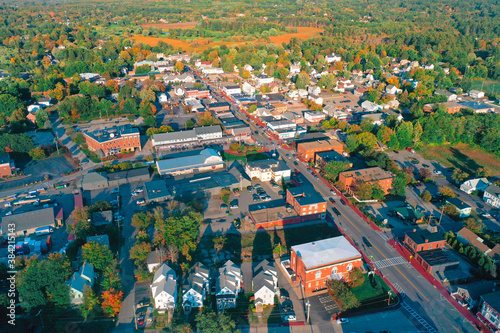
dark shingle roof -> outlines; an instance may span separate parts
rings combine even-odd
[[[432,233],[425,229],[421,229],[423,230],[418,230],[410,232],[407,233],[408,237],[409,237],[417,244],[422,244],[426,243],[426,238],[428,241],[428,243],[441,241],[445,240],[444,236],[438,232]]]
[[[498,291],[484,295],[481,296],[482,299],[489,305],[498,312],[500,312],[500,291]]]

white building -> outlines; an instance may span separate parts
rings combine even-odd
[[[315,86],[308,86],[308,93],[314,95],[318,96],[321,92],[321,88],[320,87],[313,85]]]
[[[341,61],[341,56],[337,55],[336,55],[333,53],[329,54],[328,53],[325,57],[325,60],[329,63],[331,63]]]
[[[163,255],[161,251],[156,250],[149,253],[148,254],[146,262],[147,263],[147,267],[149,272],[152,272],[157,268],[165,261],[166,256],[164,253]]]
[[[94,271],[94,266],[86,262],[84,262],[79,271],[74,273],[70,279],[65,283],[69,286],[71,303],[76,305],[77,304],[83,304],[83,296],[85,285],[87,285],[91,288],[93,287],[96,275]]]
[[[364,101],[361,105],[364,110],[368,112],[373,112],[378,110],[382,110],[382,106],[381,106],[377,104],[367,100],[368,101]]]
[[[460,186],[460,190],[467,193],[468,194],[470,194],[475,191],[485,191],[487,187],[488,187],[490,183],[487,179],[488,178],[477,178],[475,179],[471,179],[466,181]]]
[[[455,207],[459,213],[459,217],[461,218],[470,216],[472,209],[473,208],[458,198],[448,198],[447,200],[446,198],[446,203],[451,205]]]
[[[188,275],[183,285],[183,306],[185,311],[188,311],[193,308],[198,308],[202,307],[210,287],[210,272],[209,268],[202,264],[198,262],[188,271]]]
[[[168,97],[165,93],[162,93],[158,94],[158,99],[160,103],[167,103],[168,101]]]
[[[258,161],[248,162],[245,167],[245,171],[251,179],[257,179],[264,182],[271,181],[271,180],[277,183],[280,183],[282,179],[289,180],[291,176],[291,170],[286,164],[281,161],[277,160],[264,160]]]
[[[174,310],[177,298],[177,277],[175,271],[166,264],[164,262],[156,272],[153,279],[151,286],[152,295],[155,303],[155,307],[160,313],[164,313],[166,309],[167,310]]]
[[[261,74],[256,76],[256,85],[260,87],[260,86],[274,82],[274,77],[271,77],[265,74]]]
[[[402,90],[397,88],[397,87],[391,84],[389,84],[388,86],[387,84],[386,90],[385,88],[387,94],[394,95],[401,92]]]
[[[306,98],[308,95],[308,91],[304,89],[298,89],[298,94],[300,98]]]
[[[318,123],[326,119],[326,114],[320,111],[308,111],[304,112],[304,119],[311,123]]]
[[[278,281],[276,268],[274,267],[274,263],[264,260],[255,267],[253,276],[252,284],[255,300],[255,305],[274,305],[274,301],[279,289],[278,288]]]
[[[183,131],[154,134],[152,137],[152,143],[155,148],[175,144],[192,143],[202,141],[214,140],[222,138],[222,130],[219,124],[210,126],[196,127],[190,130]]]
[[[256,94],[255,93],[256,90],[255,87],[248,83],[249,82],[244,82],[242,86],[242,91],[247,94],[250,95]]]
[[[496,208],[500,208],[500,187],[496,185],[490,185],[485,189],[483,197],[483,201],[492,206]]]
[[[295,63],[290,65],[289,71],[289,75],[292,76],[296,75],[296,74],[300,73],[301,69],[300,61]]]
[[[191,75],[187,73],[183,73],[185,74],[175,75],[165,75],[163,76],[163,80],[166,84],[173,83],[171,84],[180,83],[194,83],[195,81],[194,77]]]
[[[219,270],[219,275],[216,281],[216,292],[215,290],[216,301],[218,312],[228,308],[236,308],[236,301],[239,293],[242,289],[242,275],[240,267],[235,264],[229,259]]]
[[[473,90],[469,91],[469,95],[471,98],[480,99],[478,98],[483,98],[485,96],[484,92],[476,90]]]
[[[223,87],[223,90],[227,95],[240,94],[242,93],[240,86],[236,85],[228,85]]]

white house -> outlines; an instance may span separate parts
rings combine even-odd
[[[307,98],[315,103],[315,104],[319,105],[323,105],[323,99],[322,97],[318,97],[313,95],[309,95]]]
[[[361,105],[364,110],[368,112],[373,112],[378,110],[382,110],[382,108],[381,106],[377,104],[367,100],[368,101],[364,101]]]
[[[202,72],[204,75],[217,74],[223,74],[224,72],[225,71],[221,68],[209,67],[211,68],[202,68]]]
[[[434,94],[437,95],[442,95],[447,97],[447,101],[449,102],[452,101],[456,101],[457,99],[457,95],[453,93],[443,90],[435,90]]]
[[[265,260],[260,263],[254,268],[252,284],[253,289],[255,298],[255,305],[274,305],[275,296],[278,292],[278,281],[276,268],[274,267],[274,263]]]
[[[476,90],[473,90],[469,91],[469,95],[471,98],[480,99],[478,98],[483,98],[485,96],[484,92]]]
[[[31,112],[35,112],[40,109],[44,107],[43,106],[38,104],[33,104],[28,106],[27,111],[31,113]]]
[[[183,285],[183,306],[186,312],[193,308],[198,308],[203,307],[203,304],[210,286],[210,272],[209,268],[202,264],[198,262],[188,271],[188,275]]]
[[[182,87],[178,86],[180,87],[175,87],[174,90],[174,94],[177,96],[182,96],[184,95],[184,91]]]
[[[434,64],[427,64],[422,67],[426,70],[434,70],[435,67]]]
[[[387,94],[394,95],[401,92],[402,90],[397,88],[397,87],[391,84],[389,84],[388,86],[387,84],[386,90],[385,88]]]
[[[158,99],[160,103],[166,103],[168,102],[168,98],[166,94],[165,93],[161,93],[159,94],[158,95]]]
[[[313,86],[308,86],[308,93],[314,95],[318,96],[321,92],[321,88],[315,85]]]
[[[289,74],[291,76],[293,76],[301,72],[301,67],[300,62],[296,62],[296,63],[290,65]]]
[[[274,77],[271,77],[265,74],[261,74],[256,76],[256,82],[257,86],[260,86],[265,84],[269,84],[273,82],[274,82]]]
[[[149,272],[152,272],[164,262],[166,258],[166,255],[161,252],[162,251],[157,250],[149,252],[146,260],[147,266]]]
[[[483,201],[492,206],[496,208],[500,208],[500,187],[496,185],[490,185],[485,189],[483,197]]]
[[[336,86],[334,88],[335,91],[344,92],[346,91],[344,90],[354,89],[354,84],[352,84],[351,80],[343,78],[340,78],[337,82]]]
[[[466,217],[470,216],[472,209],[473,208],[461,200],[457,198],[448,198],[447,200],[446,198],[446,203],[451,205],[455,207],[459,213],[459,217]]]
[[[174,310],[177,298],[177,277],[175,271],[171,268],[164,262],[156,272],[153,279],[151,286],[152,295],[154,299],[155,303],[155,307],[160,313],[164,313],[166,309],[167,310]]]
[[[223,91],[228,95],[237,94],[241,94],[242,92],[241,87],[237,85],[228,85],[223,87]]]
[[[294,98],[298,98],[299,96],[299,94],[297,90],[292,90],[288,92],[288,97],[294,99]]]
[[[341,61],[341,57],[338,55],[336,55],[333,53],[329,54],[328,53],[325,57],[325,60],[329,63],[331,63]]]
[[[246,71],[252,72],[254,70],[252,66],[248,64],[244,65],[243,69]]]
[[[470,194],[475,191],[485,191],[485,189],[489,186],[490,182],[485,178],[478,178],[474,179],[471,179],[466,181],[460,186],[460,190],[467,193],[468,194]]]
[[[194,77],[191,75],[187,73],[183,73],[185,74],[175,75],[165,75],[163,76],[163,80],[166,84],[173,83],[194,83],[195,81]]]
[[[71,303],[75,305],[83,303],[83,296],[85,284],[92,288],[93,287],[96,275],[94,271],[94,266],[86,262],[84,262],[79,271],[74,273],[70,279],[65,283],[69,286]]]
[[[256,88],[247,82],[244,82],[241,90],[245,93],[249,95],[251,95],[255,94]]]
[[[45,108],[45,106],[49,106],[53,105],[50,98],[43,97],[43,98],[38,99],[37,103],[44,106]],[[484,92],[483,95],[484,97]]]
[[[216,290],[215,292],[217,308],[220,312],[221,311],[228,308],[235,308],[238,295],[242,288],[242,275],[240,267],[235,264],[229,259],[219,270],[219,275],[216,281]]]
[[[298,89],[298,94],[300,98],[306,98],[308,95],[308,91],[304,89]]]
[[[270,159],[272,160],[265,160],[248,162],[245,167],[245,171],[250,178],[251,179],[257,179],[261,181],[273,181],[277,183],[281,182],[281,179],[289,180],[291,176],[291,170],[283,161]]]

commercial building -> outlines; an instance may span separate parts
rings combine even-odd
[[[207,110],[215,114],[223,112],[227,112],[230,111],[230,104],[227,102],[213,102],[215,103],[210,103],[205,106],[207,106]]]
[[[156,161],[157,168],[159,175],[172,175],[172,176],[184,174],[208,172],[224,168],[224,163],[220,154],[220,153],[211,148],[207,148],[200,151],[194,151],[192,155],[184,156]]]
[[[185,144],[184,145],[210,141],[214,140],[221,139],[223,134],[220,125],[211,125],[213,126],[196,127],[190,130],[175,132],[171,132],[155,134],[152,137],[152,144],[156,149],[169,148],[173,145]]]
[[[142,181],[150,181],[149,167],[144,167],[142,168],[137,168],[129,170],[113,172],[111,173],[107,173],[106,176],[108,180],[108,186],[113,187],[118,186],[124,184]]]
[[[354,185],[364,183],[372,184],[374,185],[378,183],[387,196],[392,188],[392,183],[395,176],[391,172],[383,170],[379,167],[374,167],[372,168],[360,169],[358,170],[341,172],[339,175],[339,180],[340,188],[348,193],[353,194]]]
[[[305,186],[301,187],[289,188],[288,187],[286,195],[286,202],[292,206],[299,216],[309,216],[313,219],[324,219],[325,217],[327,206],[326,202],[320,194],[311,186]]]
[[[437,232],[432,232],[426,229],[413,229],[413,231],[406,233],[404,243],[413,253],[435,249],[444,248],[446,243],[446,241],[443,235]]]
[[[224,87],[223,85],[223,90],[227,95],[240,94],[242,93],[240,86],[236,85],[225,85]]]
[[[321,140],[301,143],[297,145],[297,155],[302,159],[308,162],[314,161],[315,154],[319,152],[331,151],[335,151],[340,154],[343,154],[344,150],[344,145],[340,142],[331,138],[330,140]]]
[[[462,106],[462,108],[471,109],[476,113],[483,113],[494,112],[495,108],[493,106],[486,104],[474,101],[469,101],[465,102],[459,102]]]
[[[349,275],[352,270],[356,268],[361,268],[362,264],[362,256],[346,238],[342,236],[338,236],[313,242],[292,246],[291,250],[290,267],[296,276],[296,281],[298,281],[306,293],[316,291],[327,288],[327,284],[330,279],[349,281]]]
[[[423,222],[424,216],[423,212],[419,210],[412,207],[398,207],[393,209],[394,212],[396,216],[397,216],[404,221],[417,224]]]
[[[498,332],[500,329],[500,291],[496,291],[485,295],[482,295],[478,314],[477,312],[477,316],[485,323],[486,323],[493,332]]]
[[[446,112],[450,114],[454,114],[460,112],[462,108],[466,108],[463,105],[455,101],[447,101],[449,102],[439,103],[435,103],[425,104],[423,108],[424,113],[425,112],[431,112],[433,111],[435,107],[439,106],[443,107],[446,111]]]
[[[304,119],[310,123],[320,123],[321,121],[326,119],[326,114],[322,112],[318,111],[308,111],[304,112]]]
[[[134,128],[130,125],[125,125],[123,126],[117,126],[91,131],[85,131],[83,134],[86,140],[86,143],[91,151],[95,152],[101,158],[106,156],[118,154],[122,151],[132,152],[137,150],[140,151],[141,147],[140,134],[138,129]]]
[[[105,174],[96,172],[92,172],[86,174],[82,177],[81,186],[83,190],[94,190],[106,188],[108,187],[108,179]]]
[[[20,213],[15,213],[11,215],[2,217],[2,221],[0,227],[0,235],[11,234],[9,225],[15,225],[15,229],[12,233],[16,236],[26,236],[35,233],[36,229],[46,227],[56,228],[62,225],[63,215],[63,208],[59,206],[57,207],[51,207]]]
[[[7,177],[12,175],[12,171],[15,167],[13,163],[13,161],[11,161],[9,153],[2,153],[4,154],[0,154],[0,177]]]
[[[195,87],[195,83],[186,83],[183,85],[184,97],[189,98],[196,98],[201,99],[210,97],[210,92],[207,87],[204,86],[200,87]]]
[[[351,167],[352,167],[352,163],[345,157],[341,154],[334,150],[329,151],[321,152],[315,154],[315,165],[320,168],[324,168],[324,166],[330,162],[338,162],[345,163]]]
[[[248,176],[252,179],[257,179],[261,181],[273,181],[277,183],[281,182],[281,180],[289,180],[291,175],[291,171],[289,167],[282,161],[272,159],[274,160],[267,160],[248,162],[246,165],[245,170]]]
[[[153,202],[162,202],[172,198],[170,191],[168,191],[165,180],[155,180],[145,183],[145,198],[148,203]]]

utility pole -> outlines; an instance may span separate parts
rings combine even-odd
[[[307,324],[309,324],[310,318],[310,304],[309,300],[306,301],[307,315]]]
[[[58,140],[58,135],[57,130],[55,131],[56,135],[56,140],[55,138],[54,142],[56,145],[56,147],[58,155],[59,155]]]
[[[441,221],[443,216],[444,208],[444,204],[441,208],[441,214],[438,224],[439,226],[441,223]]]

